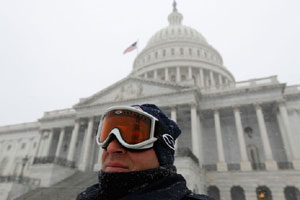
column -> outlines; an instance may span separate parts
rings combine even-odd
[[[177,123],[177,119],[176,106],[171,106],[171,119],[175,122]],[[175,141],[175,151],[177,151],[178,147],[178,141]]]
[[[6,168],[7,171],[8,169],[8,175],[17,175],[19,174],[14,174],[14,171],[16,167],[16,156],[18,153],[18,149],[20,149],[20,145],[22,144],[21,141],[22,141],[20,138],[19,140],[15,140],[14,145],[14,152],[12,158],[11,156],[11,160]]]
[[[192,146],[192,150],[193,154],[197,157],[198,160],[200,160],[200,156],[199,139],[197,131],[197,109],[196,104],[193,104],[192,103],[190,112],[191,116],[191,132]]]
[[[249,162],[246,148],[244,134],[242,126],[241,116],[240,115],[240,111],[238,107],[234,107],[233,110],[234,111],[235,123],[237,131],[239,146],[240,147],[241,161],[240,165],[241,167],[241,171],[250,171],[252,170],[251,163]]]
[[[299,145],[294,143],[292,132],[290,125],[289,120],[287,109],[284,103],[282,102],[280,102],[279,105],[279,109],[281,118],[283,122],[284,128],[286,133],[287,141],[290,147],[291,155],[294,169],[299,170],[300,170],[300,161],[299,151],[298,153],[294,145]]]
[[[168,68],[165,68],[165,81],[169,81],[169,77]]]
[[[98,146],[99,150],[98,153],[98,157],[97,161],[94,166],[94,170],[93,168],[94,171],[99,171],[102,167],[102,154],[104,150],[102,150],[104,149]]]
[[[222,79],[222,75],[220,74],[218,75],[219,81],[219,86],[223,84]]]
[[[176,67],[176,82],[181,82],[181,76],[180,71],[180,67]]]
[[[259,104],[255,104],[255,108],[258,121],[259,128],[263,144],[263,145],[265,156],[266,161],[265,162],[267,171],[268,170],[276,170],[278,169],[277,164],[274,160],[273,157],[271,148],[268,136],[266,127],[262,110],[261,106]]]
[[[60,157],[60,153],[62,148],[65,135],[65,128],[61,128],[60,132],[59,139],[55,155],[55,159],[61,158]]]
[[[53,139],[53,130],[47,130],[48,135],[48,139],[46,140],[45,149],[44,149],[45,151],[43,153],[43,157],[49,157],[50,155],[49,156],[51,148]]]
[[[189,67],[188,70],[188,79],[193,79],[192,74],[192,67]]]
[[[200,75],[200,87],[204,87],[205,86],[204,81],[204,76],[203,69],[200,69],[199,73]]]
[[[91,146],[92,138],[93,127],[94,119],[93,117],[90,117],[88,121],[88,125],[87,132],[85,136],[84,143],[85,141],[83,148],[83,156],[81,164],[79,165],[79,169],[83,171],[86,171],[88,167],[89,162],[88,164],[89,159]]]
[[[44,133],[45,132],[41,131],[40,132],[39,144],[36,156],[38,158],[42,157],[42,154],[44,146],[44,142],[45,138]]]
[[[157,70],[152,71],[154,72],[154,79],[157,79]]]
[[[76,120],[74,128],[72,132],[71,141],[69,147],[67,158],[67,160],[69,163],[69,164],[71,167],[74,166],[75,160],[73,159],[75,159],[74,155],[75,157],[76,143],[78,138],[80,123],[79,125],[79,120]]]
[[[217,170],[220,171],[227,171],[227,163],[225,162],[225,158],[223,145],[221,129],[220,120],[219,112],[216,108],[214,111],[214,116],[215,128],[217,144],[218,157]]]
[[[292,155],[291,146],[289,141],[287,137],[288,137],[284,126],[282,118],[279,113],[276,115],[280,131],[281,137],[283,141],[285,151],[287,158],[288,161],[292,161],[293,160]]]
[[[210,71],[210,84],[212,85],[209,85],[214,87],[216,85],[215,82],[214,78],[213,71]]]

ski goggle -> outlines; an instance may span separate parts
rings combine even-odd
[[[107,148],[113,136],[115,136],[120,144],[125,148],[137,150],[142,149],[147,149],[153,147],[153,143],[158,139],[154,137],[155,128],[155,124],[157,119],[151,115],[143,111],[139,108],[124,106],[117,107],[110,107],[102,117],[97,133],[96,140],[98,145],[99,145],[103,148]]]

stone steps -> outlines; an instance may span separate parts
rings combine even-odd
[[[56,184],[52,186],[47,188],[43,187],[30,191],[27,193],[17,198],[16,200],[71,200],[75,199],[77,195],[88,187],[98,182],[97,176],[97,172],[80,172],[78,171],[73,175]]]

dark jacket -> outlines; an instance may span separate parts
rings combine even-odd
[[[120,200],[177,200],[214,200],[206,195],[201,195],[192,193],[186,186],[186,181],[181,175],[177,174],[172,174],[174,175],[168,176],[153,182],[142,188],[142,186],[133,192],[131,192],[118,199]],[[101,195],[101,189],[99,184],[95,184],[84,191],[77,196],[76,200],[102,200]]]

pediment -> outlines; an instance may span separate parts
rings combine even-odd
[[[129,76],[104,89],[101,91],[87,98],[81,100],[75,107],[85,106],[89,106],[101,104],[109,102],[115,102],[141,98],[154,96],[171,93],[187,88],[185,86],[164,82],[146,79],[141,79],[143,78]]]

